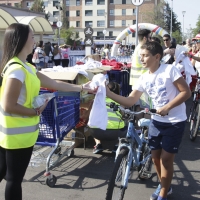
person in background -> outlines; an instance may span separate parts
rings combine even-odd
[[[48,43],[45,43],[44,47],[44,51],[46,55],[45,58],[45,67],[46,69],[49,61],[50,52],[51,54],[52,52],[51,43],[50,42],[46,42]]]
[[[55,45],[54,48],[53,53],[55,66],[57,66],[61,64],[61,56],[62,58],[60,47],[59,49],[58,45]]]
[[[109,53],[110,55],[110,53],[108,44],[106,44],[104,49],[103,52],[104,55],[106,59],[109,59],[110,57]]]
[[[28,25],[17,23],[13,23],[6,29],[4,38],[3,53],[0,68],[0,73],[2,74],[0,88],[0,119],[1,123],[0,136],[0,183],[4,177],[6,177],[5,196],[5,200],[22,200],[22,182],[32,154],[33,148],[38,137],[39,129],[39,117],[49,102],[47,100],[42,106],[35,109],[32,107],[33,99],[39,95],[40,87],[66,92],[71,91],[79,92],[84,91],[94,92],[97,90],[89,90],[89,82],[82,85],[75,85],[51,79],[41,73],[33,66],[26,61],[27,56],[32,52],[34,41],[34,37],[33,32]]]
[[[163,41],[164,41],[165,48],[163,52],[164,56],[167,54],[170,54],[171,56],[171,57],[166,64],[172,64],[174,62],[175,48],[176,48],[175,44],[171,44],[171,38],[169,34],[165,34],[163,37]]]
[[[189,52],[190,56],[190,61],[192,61],[192,56],[194,56],[197,52],[197,48],[195,43],[193,43],[191,48]]]
[[[191,51],[191,40],[190,39],[186,39],[186,44],[183,46],[186,47],[188,52]]]
[[[161,44],[161,40],[157,37],[153,37],[155,36],[151,37],[151,41],[155,41],[159,43],[160,44]]]
[[[70,46],[69,46],[65,44],[60,46],[62,58],[61,60],[62,64],[62,67],[68,67],[69,63],[69,58]]]
[[[39,60],[40,62],[39,63],[35,63],[36,66],[38,70],[42,70],[40,69],[44,68],[45,64],[45,57],[46,55],[43,49],[43,41],[39,41],[36,45],[35,53],[36,51],[38,54]]]

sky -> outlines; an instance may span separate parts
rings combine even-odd
[[[173,12],[177,15],[178,19],[178,20],[181,24],[183,30],[183,16],[182,11],[186,11],[185,15],[184,16],[184,32],[187,32],[187,29],[189,29],[191,23],[191,28],[196,28],[196,24],[198,17],[200,14],[200,0],[173,0]],[[168,2],[171,8],[171,6],[172,0],[166,0],[166,2]]]

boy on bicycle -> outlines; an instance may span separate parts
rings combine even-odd
[[[160,116],[153,115],[149,128],[149,145],[151,148],[152,159],[154,163],[160,183],[155,192],[151,195],[150,200],[167,200],[167,194],[172,194],[171,184],[173,173],[173,163],[175,155],[178,151],[179,146],[183,135],[186,119],[186,107],[184,102],[191,96],[191,92],[187,84],[178,70],[171,65],[165,64],[160,64],[163,54],[163,50],[160,44],[152,41],[153,42],[148,42],[141,46],[140,60],[141,60],[143,67],[149,70],[140,77],[129,97],[124,97],[114,94],[107,87],[107,96],[122,105],[130,107],[136,103],[144,91],[148,94],[152,100],[153,104],[153,108],[155,108]]]

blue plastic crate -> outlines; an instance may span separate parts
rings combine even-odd
[[[40,145],[49,146],[54,146],[58,138],[62,141],[64,137],[70,130],[74,128],[79,121],[79,115],[80,97],[80,93],[76,92],[54,92],[55,96],[48,104],[48,105],[42,113],[40,117],[39,132],[38,138],[36,144]],[[41,94],[44,92],[42,91],[39,93]]]

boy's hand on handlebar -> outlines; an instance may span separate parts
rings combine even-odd
[[[168,115],[169,111],[169,109],[165,106],[161,107],[163,108],[158,108],[157,110],[157,114],[161,115],[162,116]]]

